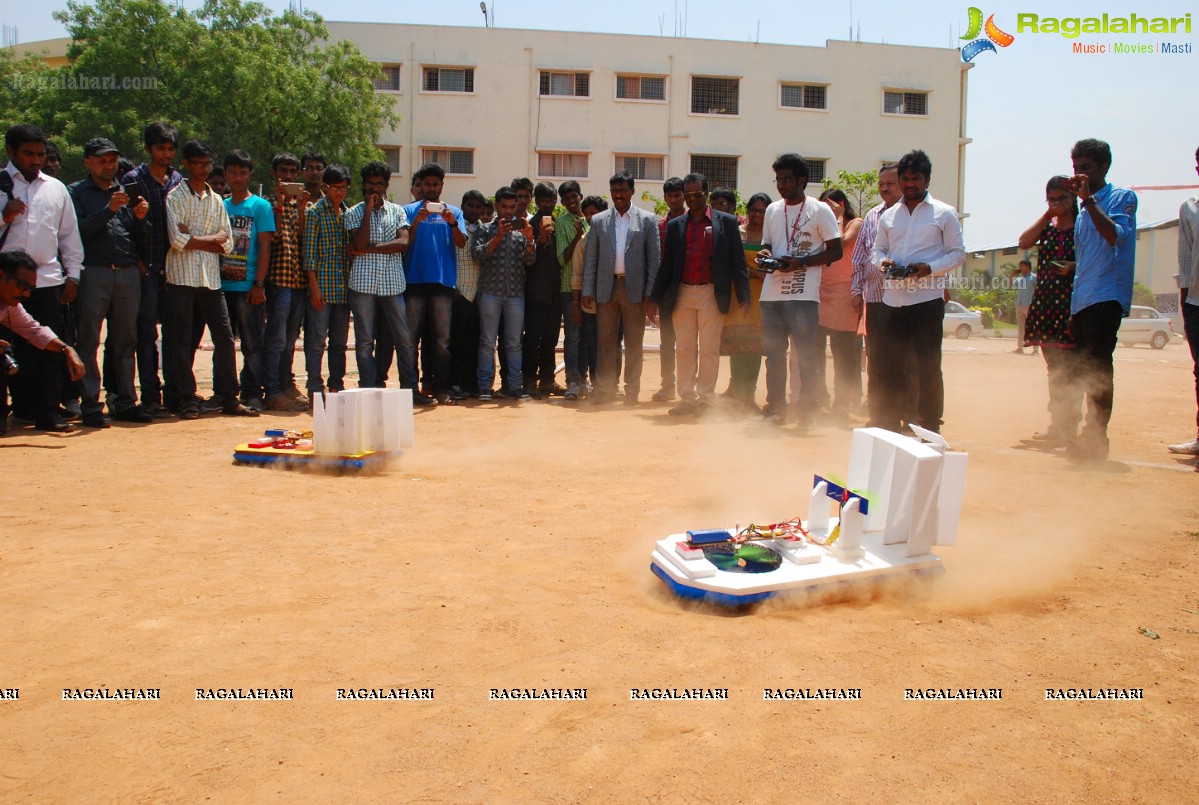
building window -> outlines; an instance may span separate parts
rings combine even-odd
[[[378,65],[382,72],[382,75],[373,81],[374,89],[378,91],[399,92],[401,88],[400,84],[401,66],[397,65],[380,64]]]
[[[566,178],[588,178],[588,169],[589,155],[585,153],[538,152],[538,175],[543,177]]]
[[[377,145],[376,147],[383,152],[384,156],[383,161],[391,171],[393,175],[401,175],[401,147],[390,145]]]
[[[739,115],[739,78],[717,78],[692,76],[691,113],[696,114],[727,115]]]
[[[928,92],[884,91],[884,113],[891,114],[922,116],[928,116]]]
[[[615,158],[615,164],[614,173],[626,173],[637,180],[662,181],[665,177],[665,156],[646,156],[617,154]]]
[[[810,185],[820,184],[826,178],[827,172],[827,159],[804,158],[808,165],[809,173],[808,181]]]
[[[589,84],[590,74],[585,72],[560,72],[540,71],[540,96],[576,97],[590,97]]]
[[[474,153],[472,149],[422,148],[422,163],[436,163],[444,169],[447,175],[474,175]]]
[[[790,108],[827,110],[827,86],[821,85],[782,83],[781,87],[780,106]]]
[[[690,172],[704,175],[708,179],[708,188],[727,187],[736,190],[737,184],[737,169],[738,157],[691,155]]]
[[[474,93],[474,68],[460,68],[426,67],[424,71],[423,90],[427,92],[447,92]]]
[[[616,98],[626,100],[665,101],[665,77],[626,75],[616,75]]]

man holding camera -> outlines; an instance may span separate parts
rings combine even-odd
[[[872,253],[873,266],[888,276],[884,279],[883,308],[871,335],[878,338],[879,400],[878,426],[899,432],[905,413],[908,384],[904,369],[914,360],[917,372],[918,398],[917,425],[939,433],[944,409],[944,388],[941,367],[945,277],[965,262],[964,243],[956,209],[932,197],[928,190],[932,163],[923,151],[915,150],[905,154],[897,165],[902,199],[882,213]]]
[[[453,404],[450,394],[451,357],[449,348],[453,307],[457,284],[457,250],[467,245],[467,234],[461,209],[440,202],[446,171],[437,163],[427,163],[419,169],[421,200],[405,205],[404,210],[410,226],[405,268],[408,284],[405,294],[408,318],[413,344],[412,360],[415,365],[418,345],[429,334],[432,338],[432,348],[423,351],[433,359],[423,368],[427,387],[432,393],[432,397],[418,391],[414,393],[414,404]]]
[[[302,264],[301,239],[309,196],[303,185],[296,182],[301,162],[291,153],[281,153],[272,157],[272,170],[276,183],[276,195],[272,202],[275,228],[270,247],[268,275],[255,279],[255,287],[265,288],[267,310],[262,358],[262,384],[264,388],[266,409],[276,411],[308,411],[308,402],[290,380],[295,344],[302,326],[307,302],[307,276]]]
[[[502,319],[503,325],[501,352],[507,368],[506,386],[503,382],[497,396],[517,401],[530,399],[523,386],[521,337],[524,325],[526,268],[534,262],[536,254],[535,236],[531,225],[518,208],[518,194],[510,187],[501,187],[495,193],[496,218],[488,225],[479,227],[470,237],[471,250],[480,263],[479,291],[480,337],[478,348],[478,398],[482,401],[491,401],[495,370],[495,352]]]
[[[408,223],[403,207],[386,198],[392,171],[384,162],[368,162],[360,171],[364,201],[345,212],[342,223],[350,234],[350,252],[352,259],[348,283],[350,304],[353,316],[359,387],[384,387],[385,380],[378,370],[376,346],[378,333],[385,331],[390,333],[398,349],[398,367],[402,388],[412,389],[415,396],[418,381],[404,295],[407,283],[402,254],[407,243]]]
[[[759,268],[764,278],[760,301],[761,305],[763,349],[766,357],[767,404],[762,417],[768,423],[779,425],[785,423],[789,341],[794,343],[798,358],[801,396],[795,402],[800,427],[810,427],[818,407],[819,361],[823,360],[822,345],[818,339],[821,268],[839,260],[843,254],[840,229],[830,206],[805,194],[809,176],[809,165],[799,154],[789,153],[779,156],[772,165],[781,198],[767,206],[763,226],[763,247],[759,253]],[[776,264],[762,262],[773,259]]]
[[[74,207],[63,183],[40,172],[46,156],[46,138],[37,126],[23,124],[10,127],[5,136],[9,164],[0,179],[4,202],[0,233],[0,248],[23,249],[37,262],[37,282],[28,299],[27,308],[32,316],[55,331],[64,331],[64,324],[61,305],[74,302],[81,274],[83,253]],[[73,429],[60,415],[63,381],[61,361],[19,338],[14,345],[14,355],[23,367],[13,384],[14,404],[19,416],[32,419],[38,429],[64,433]]]
[[[123,185],[114,184],[120,152],[110,140],[95,137],[85,144],[83,162],[90,175],[69,187],[83,241],[85,266],[75,307],[77,312],[77,345],[85,366],[82,401],[82,422],[86,427],[107,428],[111,423],[100,400],[101,377],[97,359],[101,328],[107,321],[106,370],[114,376],[103,379],[114,392],[108,409],[117,420],[145,423],[154,418],[136,405],[135,366],[138,312],[141,294],[141,256],[149,249],[148,201],[142,196],[134,207]]]
[[[36,285],[39,265],[29,254],[21,250],[0,252],[0,334],[7,338],[15,335],[34,348],[49,353],[60,353],[65,357],[68,374],[71,380],[79,380],[85,373],[77,352],[56,336],[50,328],[40,324],[25,310],[21,303],[30,297]],[[14,358],[9,341],[0,339],[0,428],[0,435],[7,431],[7,387],[10,377],[20,374],[21,368]]]

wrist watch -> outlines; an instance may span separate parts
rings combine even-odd
[[[264,288],[264,281],[260,281],[256,280],[253,284],[255,288],[260,288],[260,289]]]
[[[1094,196],[1089,197],[1081,202],[1080,205],[1083,209],[1094,204]]]

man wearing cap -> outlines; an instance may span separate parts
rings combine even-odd
[[[85,143],[83,163],[90,176],[68,187],[73,202],[84,249],[84,269],[76,302],[77,320],[76,346],[85,366],[81,420],[86,427],[109,428],[110,421],[99,398],[101,380],[97,357],[101,327],[107,320],[106,370],[114,376],[103,379],[113,392],[108,408],[113,417],[124,421],[147,422],[154,418],[137,406],[135,391],[135,355],[143,253],[149,247],[148,201],[142,196],[133,207],[123,187],[115,182],[119,152],[110,139],[94,138]]]

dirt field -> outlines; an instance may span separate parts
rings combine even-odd
[[[563,403],[469,404],[417,412],[417,446],[376,477],[337,477],[232,466],[232,447],[270,425],[305,426],[304,415],[267,415],[256,421],[213,417],[58,436],[17,429],[0,441],[8,479],[0,549],[0,600],[5,620],[0,689],[19,689],[19,699],[0,702],[0,802],[794,802],[1195,801],[1199,726],[1199,475],[1163,448],[1195,433],[1188,349],[1118,348],[1111,462],[1095,468],[1016,446],[1046,423],[1044,361],[1008,353],[1012,341],[945,341],[946,437],[971,457],[958,546],[940,550],[948,571],[933,583],[841,601],[794,600],[736,614],[682,604],[647,569],[653,542],[671,532],[804,515],[813,472],[845,473],[849,427],[825,423],[807,435],[729,415],[680,422],[661,404],[594,408]],[[728,701],[630,701],[630,688],[729,688]],[[196,688],[292,688],[291,701],[196,701]],[[587,688],[585,701],[491,701],[491,688]],[[1045,701],[1046,688],[1141,688],[1140,701]],[[907,701],[907,688],[1001,688],[1000,701]],[[764,688],[861,689],[860,701],[763,701]],[[338,688],[435,689],[433,701],[337,701]],[[160,701],[63,701],[62,690],[159,688]],[[657,360],[649,358],[643,386],[657,389]]]

